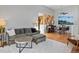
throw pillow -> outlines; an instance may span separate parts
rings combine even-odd
[[[8,29],[7,32],[9,36],[17,35],[15,33],[15,30],[13,29]]]
[[[37,30],[35,28],[31,28],[32,33],[36,32]]]

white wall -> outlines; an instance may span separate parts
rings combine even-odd
[[[67,16],[68,15],[73,16],[73,21],[74,25],[70,25],[70,30],[73,36],[74,35],[78,35],[78,31],[79,31],[78,27],[79,23],[78,24],[79,16],[78,18],[79,14],[78,9],[79,11],[78,6],[71,6],[71,7],[59,9],[60,10],[55,10],[55,18],[56,22],[55,20],[55,25],[58,25],[58,16],[59,16],[61,12],[68,12]]]
[[[20,5],[19,6],[13,5],[15,6],[11,5],[7,6],[8,5],[3,5],[5,6],[0,6],[0,17],[6,18],[5,19],[7,23],[7,28],[15,28],[28,27],[33,27],[33,22],[32,21],[36,20],[38,16],[38,14],[39,12],[48,14],[53,15],[54,15],[54,14],[53,10],[51,10],[43,6],[39,6],[29,5],[31,6],[27,5],[22,5],[24,6]]]
[[[55,25],[58,25],[58,19],[57,18],[60,12],[68,12],[69,14],[67,15],[71,15],[75,18],[73,18],[74,22],[74,25],[71,26],[71,33],[75,35],[79,34],[79,14],[78,10],[79,12],[79,7],[78,6],[74,6],[66,8],[62,8],[58,10],[53,10],[47,7],[43,6],[39,6],[29,5],[31,6],[27,5],[22,5],[24,6],[20,5],[19,6],[13,5],[8,5],[10,6],[7,5],[3,5],[5,6],[0,6],[0,17],[6,18],[5,19],[7,23],[7,28],[15,28],[28,27],[33,27],[33,21],[37,19],[38,15],[39,12],[51,15],[54,15],[55,16],[54,20],[55,18]]]

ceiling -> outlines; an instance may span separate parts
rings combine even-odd
[[[79,7],[79,5],[47,5],[45,6],[53,10],[58,10],[66,8],[78,7]]]

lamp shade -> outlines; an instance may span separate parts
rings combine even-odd
[[[5,27],[6,25],[5,19],[4,18],[0,18],[0,26]]]

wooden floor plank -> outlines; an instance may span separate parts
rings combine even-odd
[[[65,34],[53,33],[45,33],[46,37],[52,40],[54,40],[67,44],[69,35]],[[73,46],[71,53],[79,53],[79,48],[77,49],[74,47]],[[74,40],[74,42],[75,42],[75,41]]]
[[[67,43],[68,39],[67,41],[68,38],[68,36],[69,35],[65,34],[53,33],[45,33],[46,37],[52,40],[55,40],[63,43]]]

